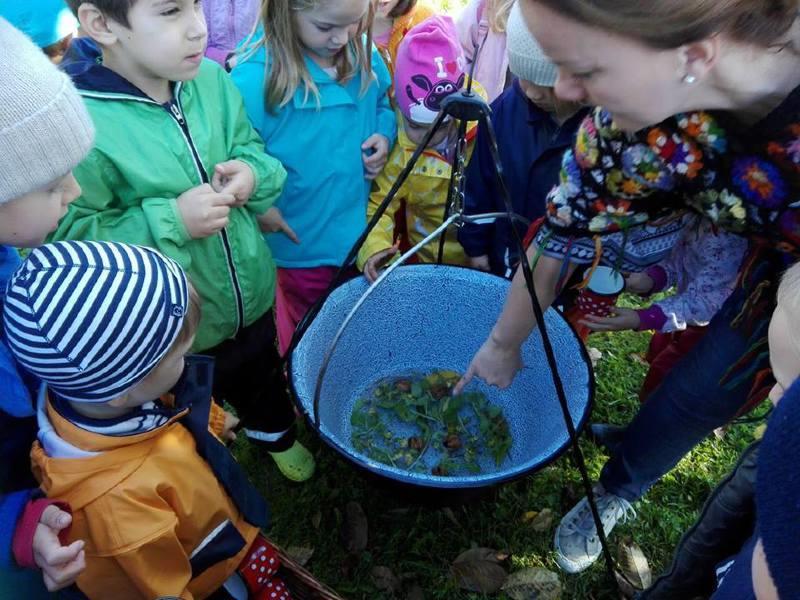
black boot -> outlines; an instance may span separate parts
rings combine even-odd
[[[725,559],[736,554],[753,533],[755,513],[754,495],[759,442],[755,442],[746,449],[731,473],[712,491],[695,523],[680,541],[671,565],[652,585],[636,597],[641,600],[688,600],[696,598],[709,598],[716,586],[715,567]]]

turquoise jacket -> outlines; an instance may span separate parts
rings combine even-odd
[[[372,183],[365,179],[361,145],[372,134],[379,133],[387,137],[392,145],[396,136],[396,121],[387,96],[391,81],[388,71],[377,51],[373,51],[372,66],[376,81],[360,96],[361,78],[355,77],[345,85],[338,83],[306,56],[306,65],[320,92],[320,104],[311,94],[307,99],[302,88],[297,90],[292,101],[273,113],[265,109],[266,52],[262,45],[253,55],[236,66],[232,75],[244,98],[246,110],[255,128],[262,136],[268,153],[281,161],[288,172],[286,184],[276,204],[300,239],[300,244],[295,244],[282,232],[265,235],[277,266],[287,268],[305,268],[342,265],[348,251],[366,226],[367,203]]]

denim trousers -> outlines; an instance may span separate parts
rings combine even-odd
[[[737,288],[709,324],[707,333],[699,343],[679,361],[652,393],[628,427],[620,444],[602,470],[600,481],[605,490],[632,502],[642,497],[653,484],[676,465],[682,457],[714,430],[731,420],[747,401],[757,371],[769,365],[766,352],[760,353],[745,365],[745,375],[721,384],[727,373],[753,346],[763,342],[766,335],[771,310],[747,317],[745,325],[732,326],[747,300],[747,291]]]

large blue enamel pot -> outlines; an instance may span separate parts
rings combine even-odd
[[[333,348],[319,391],[319,434],[324,442],[355,466],[389,482],[434,490],[485,489],[536,471],[560,455],[569,444],[569,437],[537,329],[523,345],[524,368],[509,388],[501,390],[476,380],[467,387],[485,393],[491,402],[503,408],[514,442],[509,456],[500,467],[491,466],[478,474],[446,477],[410,472],[374,461],[352,448],[350,419],[354,403],[380,379],[413,372],[424,373],[440,369],[463,372],[498,318],[510,284],[505,279],[465,268],[441,265],[409,265],[398,268],[370,293]],[[362,276],[341,284],[330,294],[294,349],[289,364],[291,385],[298,404],[313,427],[315,422],[314,397],[321,368],[342,322],[369,286]],[[545,318],[575,428],[579,432],[589,415],[594,391],[594,381],[590,363],[583,344],[561,314],[551,308]]]

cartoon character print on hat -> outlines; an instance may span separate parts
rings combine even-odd
[[[435,119],[441,109],[443,100],[448,96],[460,90],[465,82],[463,58],[459,56],[456,60],[445,63],[444,57],[438,56],[432,59],[437,71],[436,75],[439,79],[435,82],[431,81],[427,75],[419,73],[411,76],[411,82],[417,87],[417,94],[410,83],[406,85],[405,92],[411,102],[409,109],[409,115],[413,121],[420,123],[430,123]],[[453,77],[458,73],[458,79],[454,81]]]

